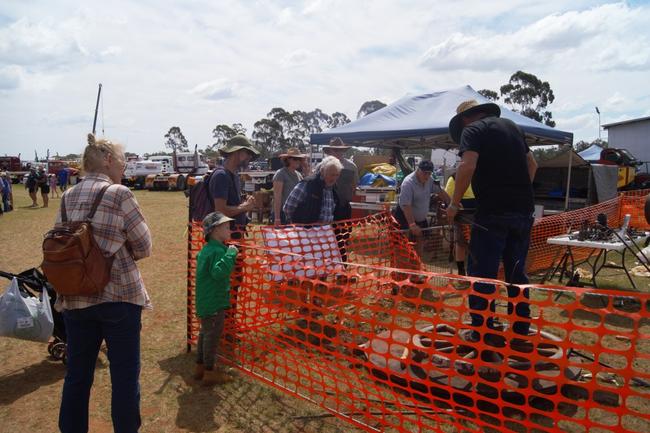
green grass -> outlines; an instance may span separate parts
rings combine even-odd
[[[619,269],[603,268],[596,276],[597,289],[613,289],[646,293],[650,292],[650,278],[648,277],[631,275],[636,288],[634,288],[623,270]],[[633,268],[640,265],[638,259],[628,251],[626,254],[626,266],[629,272]],[[607,263],[619,266],[621,263],[621,255],[615,252],[609,252],[607,258]],[[558,271],[553,279],[545,282],[548,284],[566,284],[570,275],[566,274],[560,283],[559,279],[560,271]],[[530,275],[531,283],[538,283],[542,281],[545,272],[541,272]],[[591,278],[581,278],[580,281],[584,287],[593,287],[593,283]],[[577,265],[578,269],[592,273],[592,267],[585,263]],[[590,258],[590,263],[594,264],[594,258]],[[602,264],[602,258],[598,261]]]
[[[154,248],[153,256],[138,263],[155,310],[143,313],[142,347],[141,402],[143,425],[140,432],[211,432],[228,433],[243,432],[319,432],[356,431],[351,426],[335,418],[299,418],[303,416],[323,413],[320,408],[283,394],[244,375],[226,386],[209,389],[197,387],[191,378],[193,355],[186,353],[186,241],[187,201],[182,193],[137,191],[136,195],[153,234]],[[48,360],[46,344],[23,341],[0,337],[0,432],[57,432],[58,411],[65,368],[60,362]],[[60,199],[50,200],[50,208],[27,208],[31,201],[23,187],[16,185],[14,191],[16,210],[0,217],[0,270],[17,273],[40,264],[42,235],[52,227]],[[91,432],[112,432],[110,413],[110,380],[106,356],[100,353],[90,404]],[[2,279],[2,288],[10,282]]]

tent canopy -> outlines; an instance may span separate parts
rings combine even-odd
[[[545,160],[537,160],[538,167],[542,168],[544,167],[559,168],[587,166],[589,163],[573,150],[569,150],[569,151],[561,153],[552,158]]]
[[[311,143],[320,145],[328,143],[331,138],[339,137],[349,145],[356,146],[409,149],[410,148],[439,148],[448,149],[458,147],[450,138],[448,131],[449,120],[455,115],[457,106],[463,101],[474,99],[480,103],[491,102],[469,86],[420,95],[407,95],[385,107],[351,123],[319,133],[311,135]],[[524,130],[528,145],[545,145],[572,144],[574,134],[555,129],[501,106],[501,117],[512,120]]]
[[[599,146],[595,144],[592,144],[592,145],[582,151],[578,153],[584,160],[591,161],[596,161],[600,160],[601,150],[602,152],[602,147]]]

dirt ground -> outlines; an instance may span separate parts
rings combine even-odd
[[[185,352],[186,294],[186,240],[187,202],[182,193],[138,191],[137,195],[154,237],[154,252],[152,257],[140,262],[139,266],[154,305],[154,311],[143,313],[141,399],[143,424],[141,432],[184,432],[257,433],[312,432],[324,433],[358,431],[348,424],[328,415],[319,407],[281,393],[245,375],[241,375],[232,383],[225,386],[208,389],[196,385],[191,378],[193,356]],[[46,344],[23,341],[0,337],[0,432],[56,432],[61,389],[66,366],[48,358]],[[17,273],[40,264],[42,235],[51,227],[60,199],[52,199],[48,208],[27,208],[31,202],[21,185],[14,188],[16,210],[0,217],[0,271]],[[98,361],[90,404],[91,432],[111,432],[110,403],[110,379],[106,357],[102,352]],[[0,282],[3,288],[10,282],[2,278]]]

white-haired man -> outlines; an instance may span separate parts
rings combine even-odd
[[[336,157],[328,156],[321,163],[317,173],[304,179],[292,190],[283,207],[284,212],[289,223],[307,224],[322,223],[329,223],[333,221],[336,210],[340,203],[335,185],[343,168],[342,164]]]

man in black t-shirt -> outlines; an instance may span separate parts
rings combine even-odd
[[[506,282],[517,284],[529,283],[525,268],[533,219],[532,214],[534,209],[532,182],[537,166],[536,162],[525,141],[524,133],[514,122],[500,117],[500,109],[496,104],[490,103],[479,104],[474,100],[462,102],[457,109],[457,114],[450,120],[449,129],[452,139],[460,145],[459,154],[461,161],[457,171],[454,195],[447,211],[451,222],[456,215],[463,195],[470,183],[476,197],[477,209],[475,219],[476,225],[472,227],[468,272],[470,276],[497,278],[499,262],[503,259]],[[469,300],[470,309],[486,311],[488,307],[488,300],[484,296],[470,295]],[[474,284],[474,291],[483,294],[493,294],[495,290],[494,284]],[[518,302],[514,309],[518,317],[530,317],[528,303]],[[513,331],[524,335],[528,333],[529,323],[525,321],[514,322]],[[472,313],[472,325],[481,326],[484,320],[482,315]],[[509,296],[518,296],[519,287],[509,286]],[[493,319],[488,318],[487,327],[493,328]],[[489,308],[494,309],[494,301]]]

